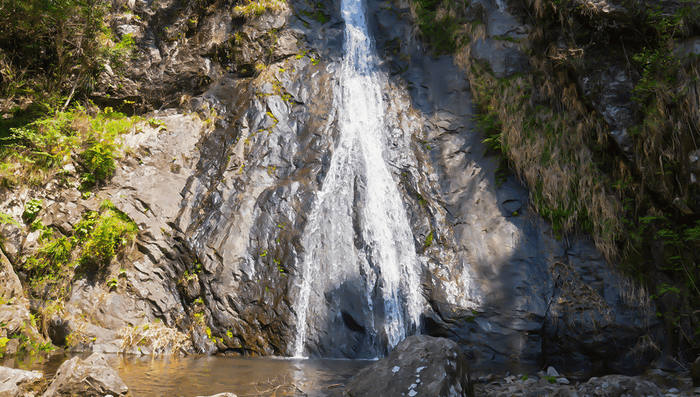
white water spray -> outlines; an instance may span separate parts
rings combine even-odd
[[[324,293],[350,280],[362,280],[367,307],[362,310],[370,313],[365,319],[364,327],[374,340],[373,345],[386,345],[391,349],[418,326],[422,303],[420,291],[419,263],[416,256],[413,238],[400,193],[382,156],[386,145],[384,122],[385,105],[382,98],[379,73],[367,29],[362,0],[342,0],[342,12],[346,25],[344,46],[345,54],[339,77],[341,89],[338,94],[340,136],[321,190],[318,194],[302,238],[305,254],[301,267],[301,282],[299,298],[295,308],[298,321],[294,352],[300,358],[304,352],[309,322],[324,311],[317,305],[325,305]],[[378,302],[382,307],[374,307],[373,302]]]

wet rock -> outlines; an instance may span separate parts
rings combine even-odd
[[[4,367],[0,367],[0,396],[5,397],[33,397],[38,395],[45,387],[46,381],[42,373],[38,371],[29,371]]]
[[[593,378],[578,388],[578,392],[585,395],[611,395],[609,396],[626,395],[632,397],[663,397],[664,393],[652,382],[633,377],[618,375],[610,375],[599,378]]]
[[[518,375],[496,380],[485,385],[476,384],[476,394],[489,397],[524,396],[539,396],[543,395],[554,396],[582,397],[617,396],[643,397],[680,396],[692,396],[695,391],[685,387],[681,390],[674,388],[660,388],[652,382],[636,377],[631,377],[619,375],[611,375],[600,378],[592,378],[584,383],[574,385],[558,383],[550,383],[550,378],[541,378]]]
[[[116,371],[109,366],[105,357],[98,353],[96,353],[84,360],[75,357],[63,363],[59,368],[50,386],[43,395],[43,397],[68,396],[127,396],[131,395],[128,388],[123,382]]]
[[[690,369],[690,374],[692,381],[693,387],[700,387],[700,357],[698,357],[691,366]]]
[[[489,65],[495,76],[499,78],[508,77],[518,73],[526,73],[530,71],[530,67],[529,58],[520,47],[520,44],[508,41],[496,40],[489,38],[479,38],[470,44],[470,56]]]
[[[692,55],[696,55],[700,54],[700,37],[694,37],[686,40],[682,41],[674,51],[677,54],[683,56]]]
[[[216,353],[218,350],[217,344],[209,338],[203,326],[193,326],[191,332],[191,339],[195,349],[200,354],[210,355]]]
[[[343,395],[360,396],[474,396],[473,391],[469,382],[469,370],[465,359],[456,343],[443,338],[435,338],[422,335],[410,336],[399,344],[388,356],[367,367],[351,378],[343,391]]]
[[[678,377],[670,373],[657,369],[649,369],[643,373],[642,378],[652,382],[661,388],[667,389],[678,388],[682,387],[681,382]]]

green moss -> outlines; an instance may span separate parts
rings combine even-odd
[[[433,230],[431,230],[427,236],[426,235],[424,246],[425,248],[430,247],[433,243],[434,234],[433,236]]]

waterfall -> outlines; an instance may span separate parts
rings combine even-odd
[[[303,355],[310,325],[314,321],[322,323],[324,316],[338,316],[342,314],[325,308],[327,291],[349,282],[358,293],[353,299],[363,303],[362,318],[353,318],[351,324],[359,323],[366,340],[365,354],[375,357],[383,355],[418,327],[423,299],[420,292],[419,263],[416,256],[414,241],[400,193],[383,157],[386,146],[384,119],[385,105],[382,98],[380,74],[367,28],[362,0],[342,0],[342,14],[346,23],[344,46],[345,55],[339,74],[340,87],[336,94],[340,134],[329,168],[317,195],[302,238],[305,251],[300,268],[301,277],[299,297],[295,307],[298,321],[294,352],[298,358]]]

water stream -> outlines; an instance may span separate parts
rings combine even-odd
[[[346,24],[344,47],[345,55],[340,71],[336,100],[339,116],[339,139],[302,239],[305,252],[301,266],[300,294],[296,307],[298,321],[294,352],[297,357],[304,356],[309,327],[316,327],[322,332],[325,323],[340,319],[351,329],[362,335],[362,346],[354,351],[361,357],[377,357],[385,354],[419,325],[422,298],[419,290],[420,280],[414,241],[400,193],[383,157],[386,147],[384,115],[385,107],[381,90],[383,76],[378,69],[377,60],[367,28],[364,6],[362,0],[342,0],[342,14]],[[328,291],[343,289],[347,302],[328,301]]]
[[[114,368],[134,396],[143,397],[180,396],[184,397],[207,396],[226,392],[233,393],[240,397],[267,395],[282,395],[318,397],[326,396],[340,389],[354,374],[372,362],[359,360],[299,359],[209,356],[168,356],[164,357],[115,355],[107,353],[106,357],[110,367]],[[21,369],[42,371],[50,382],[62,363],[74,355],[57,354],[45,358],[36,356],[12,359],[0,359],[0,364]],[[84,359],[89,355],[78,355]]]

